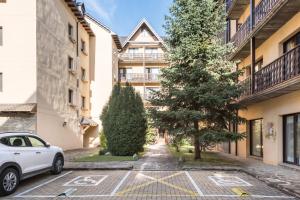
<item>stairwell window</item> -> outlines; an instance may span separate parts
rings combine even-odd
[[[82,96],[81,99],[81,109],[83,109],[83,111],[86,107],[86,97]]]
[[[0,46],[4,45],[3,44],[3,28],[4,27],[0,26]]]
[[[71,42],[74,43],[76,42],[74,38],[74,28],[73,27],[69,22],[68,27],[68,36]]]
[[[85,54],[87,54],[86,51],[86,42],[83,40],[81,40],[81,52]]]

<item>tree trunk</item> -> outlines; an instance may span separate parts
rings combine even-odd
[[[201,153],[200,149],[199,134],[197,133],[195,133],[194,138],[194,152],[195,150],[194,159],[196,160],[201,159]],[[199,130],[199,126],[198,121],[195,121],[194,123],[194,127],[197,131]]]

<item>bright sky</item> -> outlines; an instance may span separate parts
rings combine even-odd
[[[145,18],[152,26],[156,31],[159,35],[164,35],[164,31],[163,27],[165,15],[168,15],[170,6],[173,0],[80,0],[85,3],[86,9],[91,15],[100,21],[105,25],[109,27],[112,31],[116,33],[120,36],[128,36],[131,32],[140,21],[141,19]]]

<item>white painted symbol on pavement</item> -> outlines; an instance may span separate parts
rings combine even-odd
[[[209,179],[213,181],[217,186],[252,186],[251,184],[238,177],[234,176],[223,176],[217,175],[219,176],[209,176]]]
[[[63,186],[95,186],[99,185],[102,181],[108,177],[107,175],[90,175],[88,176],[79,176],[64,184]]]

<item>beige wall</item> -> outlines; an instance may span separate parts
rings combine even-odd
[[[0,24],[3,28],[3,46],[0,46],[0,70],[3,74],[3,92],[0,92],[0,103],[36,103],[36,78],[37,74],[36,69],[36,0],[30,0],[23,1],[17,0],[10,0],[5,3],[0,3]]]
[[[93,20],[88,17],[85,17],[90,24],[96,36],[95,47],[96,52],[95,57],[95,80],[91,84],[92,95],[91,100],[92,103],[91,118],[99,124],[99,129],[101,129],[101,122],[99,118],[102,112],[103,107],[107,102],[111,93],[114,80],[115,76],[112,71],[115,71],[117,62],[116,60],[117,56],[116,49],[114,42],[112,38],[112,32],[103,27]]]

